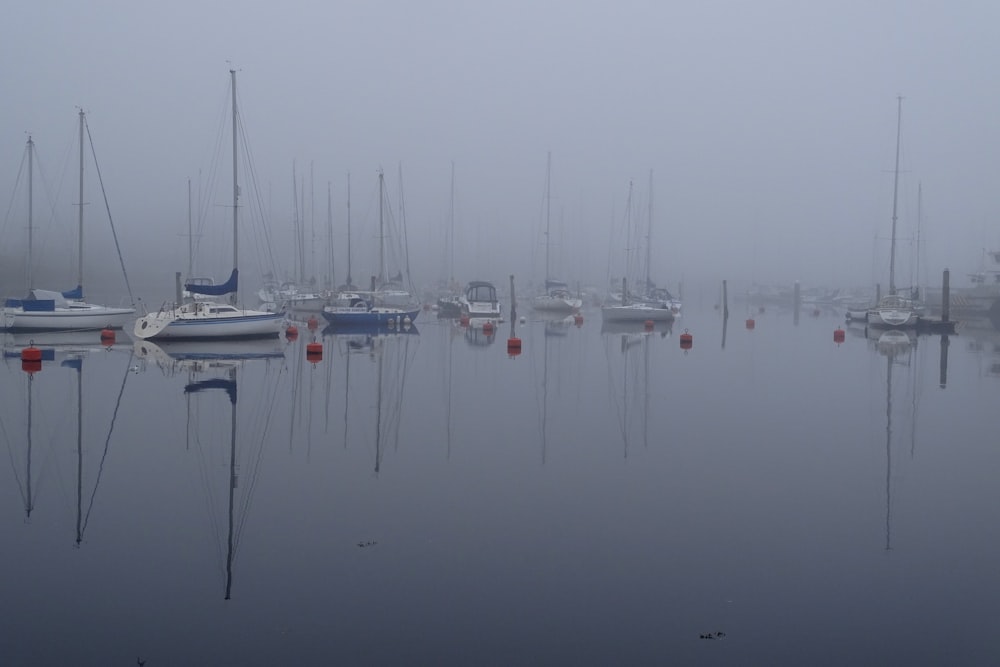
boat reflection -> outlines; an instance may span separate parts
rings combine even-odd
[[[372,392],[375,398],[373,413],[370,418],[373,424],[373,432],[367,431],[357,439],[364,439],[374,450],[374,474],[380,474],[383,454],[390,447],[398,447],[403,401],[408,374],[419,343],[416,326],[405,327],[352,328],[348,329],[328,327],[323,334],[331,339],[331,348],[336,349],[345,362],[344,419],[344,447],[351,445],[353,433],[349,427],[352,416],[364,411],[364,405],[352,407],[352,398]],[[352,376],[352,360],[356,358],[365,358],[371,363],[355,369]]]
[[[638,328],[632,323],[622,323],[606,322],[602,327],[602,334],[613,402],[615,406],[623,445],[623,457],[628,458],[629,446],[637,429],[644,447],[648,445],[648,422],[650,409],[649,368],[650,343],[658,335],[662,338],[668,337],[672,329],[668,327],[659,331],[646,327],[642,322]],[[619,382],[615,379],[616,375],[621,377],[619,391]]]
[[[66,405],[74,405],[76,477],[75,500],[75,547],[82,546],[111,446],[114,429],[131,368],[131,356],[123,359],[122,377],[117,392],[86,392],[84,386],[84,366],[97,362],[116,352],[110,347],[101,346],[97,335],[92,332],[49,332],[38,335],[5,335],[2,340],[3,358],[7,366],[13,359],[20,361],[22,350],[29,345],[39,349],[42,361],[34,366],[21,362],[23,390],[26,397],[25,418],[25,440],[23,468],[15,463],[17,455],[12,449],[10,458],[14,468],[14,475],[23,503],[26,523],[30,523],[36,500],[35,493],[41,475],[45,473],[45,466],[39,471],[33,470],[36,436],[39,429],[44,430],[41,440],[45,442],[62,442],[70,439],[60,434],[59,427],[65,426]],[[84,421],[84,395],[88,396],[88,414],[101,416],[91,422],[103,421],[103,414],[110,411],[107,432],[97,432],[101,441],[100,456],[92,484],[85,484],[85,449],[95,451],[99,448],[85,448]],[[67,387],[62,377],[65,370],[71,371],[72,379]],[[114,406],[108,404],[108,396],[114,396]],[[7,427],[0,423],[0,431],[7,432]],[[61,373],[44,372],[53,368]]]
[[[152,363],[168,374],[179,371],[196,373],[209,371],[214,368],[228,368],[252,360],[284,359],[287,344],[279,339],[270,338],[262,339],[197,341],[167,340],[154,343],[149,340],[137,340],[133,345],[135,356],[145,364]]]
[[[893,397],[893,380],[894,368],[901,366],[911,370],[914,394],[913,395],[910,430],[911,438],[911,457],[915,451],[916,417],[916,393],[917,379],[915,375],[915,366],[912,362],[917,343],[917,337],[914,331],[897,329],[879,330],[868,328],[865,333],[872,346],[886,360],[885,375],[885,447],[886,465],[885,488],[885,551],[891,550],[892,483],[893,423],[894,412]]]

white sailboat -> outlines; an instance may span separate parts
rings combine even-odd
[[[919,319],[919,314],[911,299],[897,293],[895,282],[895,252],[897,217],[901,115],[902,96],[897,99],[897,127],[891,229],[889,278],[889,291],[887,295],[881,298],[878,304],[867,313],[867,320],[869,325],[877,328],[890,328],[903,329],[916,327]]]
[[[134,335],[141,339],[230,339],[277,336],[283,326],[284,314],[236,307],[236,298],[238,290],[238,204],[240,189],[238,183],[238,122],[235,70],[230,70],[232,102],[233,150],[233,268],[229,279],[222,285],[211,285],[188,283],[184,288],[194,296],[191,302],[171,305],[137,319],[134,328]],[[231,303],[224,304],[205,297],[228,295]]]
[[[545,229],[546,249],[546,267],[544,293],[540,294],[533,299],[532,305],[535,310],[551,313],[559,313],[563,314],[577,312],[582,306],[582,299],[573,296],[566,282],[553,278],[551,272],[551,233],[550,229],[551,189],[551,152],[547,159],[546,186],[546,225]]]
[[[32,274],[32,206],[32,190],[34,143],[29,135],[27,146],[28,168],[28,232],[29,238],[27,255],[28,275],[28,296],[23,299],[8,299],[0,312],[0,328],[9,331],[54,331],[120,329],[133,317],[136,309],[129,307],[112,307],[84,302],[83,293],[83,196],[85,112],[81,109],[79,113],[79,139],[80,145],[79,164],[78,263],[78,283],[75,289],[64,292],[38,289],[34,288]]]
[[[673,322],[675,318],[675,310],[679,310],[679,302],[675,303],[668,293],[661,298],[655,299],[648,295],[633,299],[628,290],[627,280],[623,278],[620,304],[608,304],[601,308],[603,322]],[[651,214],[647,234],[647,243],[644,292],[649,290],[652,286],[650,275],[651,254],[649,241],[651,234]],[[631,213],[632,201],[632,185],[630,181],[628,198],[626,204],[626,227],[628,227]]]

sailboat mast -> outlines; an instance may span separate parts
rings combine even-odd
[[[902,96],[897,96],[897,129],[895,159],[892,214],[890,260],[889,294],[892,295],[896,294],[894,277],[895,267],[895,250],[897,219],[897,208],[899,167],[901,124],[901,108]]]
[[[335,285],[334,274],[335,265],[333,251],[333,228],[332,205],[332,184],[328,180],[327,197],[327,253],[329,262],[328,271],[327,287],[332,289]]]
[[[454,247],[455,241],[454,237],[455,229],[454,203],[455,197],[455,164],[452,160],[451,165],[450,198],[449,225],[449,288],[454,282]]]
[[[551,198],[551,152],[548,152],[547,157],[546,188],[546,228],[545,232],[546,242],[546,268],[545,275],[547,281],[550,277],[550,220]]]
[[[233,263],[234,271],[238,269],[238,197],[239,193],[238,178],[238,162],[237,143],[238,137],[237,122],[237,101],[236,74],[235,70],[231,68],[232,108],[232,119],[233,145],[232,149],[233,161]],[[234,290],[230,296],[230,302],[235,306],[238,292]]]
[[[83,181],[84,171],[84,131],[85,115],[82,109],[79,110],[79,140],[80,144],[79,159],[79,191],[78,232],[78,278],[77,285],[82,287],[83,283],[83,209],[84,203],[83,198],[84,194],[83,189],[84,185]]]
[[[648,213],[648,222],[646,240],[645,273],[645,284],[643,288],[644,293],[648,293],[650,289],[651,253],[651,234],[653,214],[653,170],[651,169],[649,173],[649,190]]]
[[[193,274],[193,240],[192,217],[192,204],[191,181],[190,176],[188,179],[188,238],[188,259],[187,276],[189,281]]]
[[[33,161],[34,145],[32,137],[29,135],[27,143],[28,159],[28,238],[27,261],[27,285],[29,292],[33,287],[33,275],[32,264],[33,242]]]
[[[347,177],[347,272],[346,283],[348,286],[352,285],[351,264],[351,215],[350,192],[350,172],[348,172]]]
[[[384,223],[384,175],[381,167],[378,172],[379,180],[379,228],[380,258],[379,273],[380,281],[384,284],[387,282],[385,264],[385,246]]]

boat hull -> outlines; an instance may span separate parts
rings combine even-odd
[[[376,326],[401,325],[414,322],[420,311],[419,309],[405,310],[393,308],[377,307],[365,310],[350,307],[338,308],[334,307],[323,310],[323,316],[329,324],[338,327],[365,327]]]
[[[546,295],[541,295],[534,299],[532,305],[535,310],[546,312],[559,313],[571,313],[579,311],[582,306],[582,299],[572,298],[557,297]]]
[[[868,312],[868,324],[873,327],[880,328],[891,328],[895,329],[914,328],[917,324],[918,316],[910,310],[884,309],[875,309]]]
[[[641,304],[621,306],[605,306],[601,308],[603,322],[643,322],[647,321],[662,322],[673,322],[676,316],[671,309],[666,307],[659,307]]]
[[[5,307],[0,312],[0,322],[5,330],[15,332],[71,331],[114,329],[121,329],[135,316],[135,310],[131,308],[116,308],[87,304],[77,306],[61,307],[45,311],[26,311],[20,307]]]
[[[142,339],[200,340],[254,338],[262,338],[276,336],[280,334],[284,320],[284,313],[273,313],[246,310],[237,314],[218,317],[193,315],[189,313],[179,314],[174,311],[164,311],[149,314],[137,320],[133,332],[136,337]]]

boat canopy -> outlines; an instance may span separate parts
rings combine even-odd
[[[184,286],[187,291],[192,294],[199,294],[211,296],[219,296],[236,292],[238,288],[238,269],[234,268],[228,280],[223,285],[213,285],[194,283],[188,283]]]

